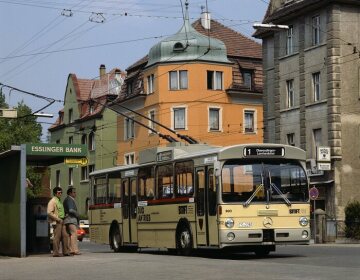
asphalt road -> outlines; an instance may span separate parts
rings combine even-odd
[[[71,257],[52,258],[50,254],[32,255],[25,258],[16,258],[0,257],[0,280],[21,279],[37,280],[91,279],[189,279],[193,280],[208,279],[278,279],[341,279],[345,280],[352,279],[360,279],[360,244],[342,244],[298,246],[279,246],[276,252],[272,253],[268,257],[260,258],[251,253],[235,254],[219,254],[219,252],[205,253],[203,252],[190,257],[175,256],[160,250],[144,250],[139,253],[113,253],[108,246],[94,244],[86,241],[79,244],[83,255]]]

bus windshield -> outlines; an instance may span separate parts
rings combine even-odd
[[[293,202],[303,202],[308,201],[308,188],[307,179],[303,167],[296,161],[283,160],[259,161],[230,160],[224,163],[221,175],[222,187],[222,202],[244,202],[245,207],[252,202],[282,203],[286,203],[290,205]]]

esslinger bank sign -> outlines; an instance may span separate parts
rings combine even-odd
[[[26,151],[27,155],[37,155],[50,156],[73,157],[85,157],[87,154],[87,146],[85,145],[73,144],[49,144],[39,143],[35,144],[31,143],[33,144],[27,144],[26,147]]]

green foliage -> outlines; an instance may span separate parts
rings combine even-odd
[[[346,207],[345,208],[345,224],[346,226],[345,231],[346,237],[350,238],[359,239],[360,239],[360,202],[358,201],[354,201],[349,203],[348,203]]]
[[[32,111],[23,101],[18,103],[18,105],[16,108],[18,112],[18,118],[12,119],[0,118],[0,152],[2,152],[10,149],[12,145],[18,145],[26,143],[36,143],[40,142],[40,138],[42,133],[42,129],[40,124],[36,122],[36,117],[31,115]],[[0,105],[3,109],[7,107],[3,94],[0,91]]]
[[[0,108],[6,109],[8,108],[8,104],[6,104],[5,100],[5,96],[2,92],[2,89],[0,89]]]
[[[34,168],[35,167],[27,167],[26,175],[27,179],[31,182],[32,186],[28,186],[27,189],[27,197],[29,198],[33,198],[38,197],[41,193],[42,192],[41,179],[42,174],[36,172]]]

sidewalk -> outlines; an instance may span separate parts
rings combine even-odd
[[[339,238],[335,239],[335,242],[317,243],[315,243],[314,239],[311,239],[310,241],[310,245],[319,246],[335,246],[340,245],[347,246],[360,247],[360,240],[345,238]]]

